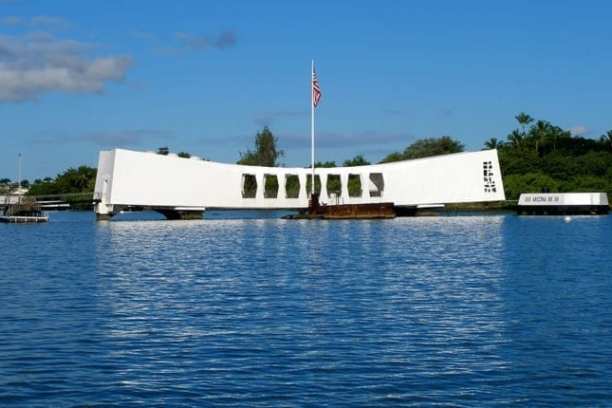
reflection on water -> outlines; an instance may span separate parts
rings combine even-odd
[[[610,298],[610,217],[576,219],[570,225],[557,218],[516,217],[512,215],[397,219],[384,221],[286,221],[275,218],[243,219],[227,213],[212,213],[206,221],[132,221],[129,214],[117,222],[95,223],[66,214],[42,229],[11,229],[10,268],[0,266],[0,333],[0,402],[61,405],[116,402],[152,404],[295,405],[394,405],[398,403],[475,405],[568,402],[595,406],[610,397],[612,321]],[[41,243],[39,252],[26,258],[18,245],[34,239]]]

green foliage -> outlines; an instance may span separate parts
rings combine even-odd
[[[72,167],[60,174],[54,179],[47,178],[43,180],[38,180],[31,187],[27,195],[44,195],[63,194],[86,193],[93,192],[95,185],[97,169],[86,166],[81,166],[76,169]]]
[[[249,150],[245,153],[240,153],[240,160],[236,163],[244,165],[261,166],[274,167],[278,166],[278,159],[285,154],[282,150],[277,149],[277,139],[271,132],[267,126],[262,131],[257,133],[255,140],[255,148],[253,151]]]
[[[310,173],[308,176],[307,174],[306,190],[309,196],[311,194],[312,190],[312,176]],[[320,194],[321,188],[321,182],[320,177],[319,175],[315,175],[315,193]]]
[[[498,148],[507,199],[517,199],[521,192],[540,192],[544,189],[554,192],[589,191],[599,191],[612,193],[612,131],[607,132],[597,140],[578,136],[572,137],[571,133],[543,120],[534,121],[529,115],[521,114],[515,116],[523,128],[514,130],[507,136],[507,142]],[[530,128],[525,127],[533,122]]]
[[[371,163],[362,156],[364,155],[358,154],[360,155],[356,155],[353,159],[347,160],[344,161],[343,166],[347,167],[356,166],[361,166],[368,165]]]
[[[300,186],[299,177],[296,175],[288,175],[286,179],[286,183],[285,185],[287,198],[298,198],[299,194]]]
[[[534,119],[529,115],[523,112],[522,112],[515,116],[515,118],[522,127],[523,125],[523,127],[531,123]]]
[[[264,193],[264,197],[267,198],[277,198],[278,194],[279,186],[278,181],[278,177],[274,175],[275,176],[266,176],[265,178]]]
[[[504,185],[507,199],[516,201],[521,193],[528,192],[540,192],[545,191],[556,192],[560,191],[558,182],[549,176],[541,173],[528,173],[524,174],[515,174],[509,175],[504,178]]]
[[[400,161],[405,160],[402,153],[400,152],[393,152],[389,154],[386,157],[382,159],[380,163],[384,163]]]
[[[162,155],[168,155],[169,153],[169,148],[167,147],[161,147],[157,149],[157,154]]]
[[[498,140],[498,139],[494,137],[492,138],[491,138],[484,143],[484,147],[487,149],[498,149],[502,148],[504,144],[503,141]]]
[[[464,150],[464,145],[460,142],[448,136],[443,136],[438,138],[429,138],[417,140],[406,148],[402,153],[395,152],[388,155],[380,162],[383,163],[404,160],[421,158],[449,154],[463,152]]]
[[[341,180],[339,175],[328,175],[326,185],[327,193],[330,195],[334,194],[339,195],[341,194]]]
[[[328,161],[322,162],[318,161],[320,162],[315,162],[315,168],[333,168],[337,167],[336,162],[334,161]]]
[[[191,154],[187,152],[179,152],[178,155],[178,157],[183,158],[190,158],[191,156]]]
[[[612,152],[612,129],[605,134],[601,136],[599,142],[610,151]]]
[[[256,197],[257,185],[257,181],[255,176],[254,175],[246,174],[245,176],[244,174],[243,185],[243,189],[242,194],[243,198],[254,198]]]
[[[612,194],[612,181],[606,178],[587,175],[582,175],[574,177],[574,178],[563,183],[562,187],[562,191],[575,192],[608,192],[609,195]]]
[[[362,189],[361,180],[359,175],[351,174],[348,178],[348,184],[347,186],[350,198],[351,197],[361,197],[362,195]]]

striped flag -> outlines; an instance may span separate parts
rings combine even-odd
[[[321,91],[316,71],[313,65],[312,78],[312,100],[314,107],[317,107],[319,103],[322,94]]]

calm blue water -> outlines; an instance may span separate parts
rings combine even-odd
[[[437,405],[441,406],[546,405],[612,406],[612,217],[576,217],[568,224],[559,217],[520,217],[505,215],[405,218],[386,221],[285,221],[277,219],[239,219],[245,214],[217,213],[202,221],[131,221],[131,214],[109,223],[95,223],[88,213],[52,213],[49,225],[0,226],[0,406],[71,406],[75,405],[166,406],[362,406]],[[266,218],[264,212],[249,217]]]

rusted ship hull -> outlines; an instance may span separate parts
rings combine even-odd
[[[391,219],[397,216],[393,203],[346,204],[330,205],[320,205],[318,202],[318,197],[314,195],[311,199],[308,210],[299,214],[286,217],[289,219],[324,219],[331,220],[354,219]]]
[[[373,203],[371,204],[355,204],[333,205],[322,206],[313,214],[320,216],[324,219],[386,219],[395,218],[396,216],[393,203]]]

